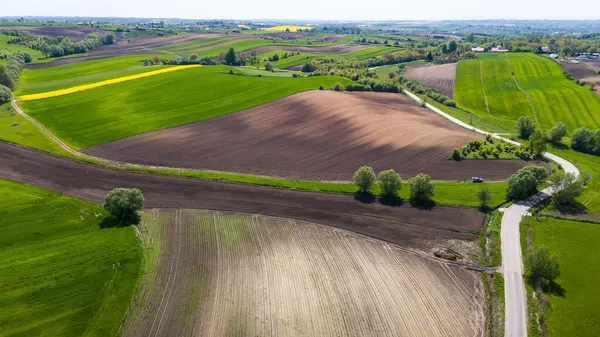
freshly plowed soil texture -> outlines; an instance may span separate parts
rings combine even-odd
[[[274,45],[258,47],[253,49],[258,55],[277,50],[282,50],[307,53],[314,54],[343,54],[369,48],[369,46],[362,45],[344,44],[337,45],[308,47],[310,46],[288,46]]]
[[[470,209],[441,207],[425,210],[415,208],[406,203],[394,207],[381,204],[377,202],[365,203],[355,200],[353,196],[294,191],[205,181],[163,176],[140,174],[111,170],[74,162],[24,148],[0,142],[0,177],[49,189],[89,201],[102,203],[107,193],[116,187],[139,188],[144,192],[146,208],[194,208],[238,212],[283,217],[342,228],[403,246],[429,250],[432,244],[442,244],[452,239],[476,241],[483,222],[483,214]]]
[[[482,336],[484,323],[482,289],[478,274],[428,258],[382,242],[337,229],[294,220],[256,215],[203,211],[154,209],[145,213],[141,227],[141,238],[148,256],[138,294],[123,327],[122,336],[394,336]]]
[[[416,80],[426,87],[439,89],[447,96],[452,98],[453,96],[456,71],[456,63],[448,64],[432,66],[417,67],[406,69],[405,75],[410,79]]]
[[[600,62],[596,63],[590,62],[588,63],[580,63],[576,64],[566,63],[561,63],[560,66],[565,70],[572,74],[576,79],[584,79],[588,83],[594,82],[598,85],[595,90],[595,93],[600,96],[600,89],[597,87],[600,87],[600,74],[598,74],[598,70],[600,70]]]
[[[67,37],[77,40],[83,39],[90,33],[96,32],[104,34],[104,30],[92,28],[87,26],[83,27],[84,26],[2,26],[2,29],[7,30],[16,30],[27,36],[42,36],[52,38],[60,36]]]
[[[384,93],[341,93],[330,91],[309,91],[291,96],[234,114],[168,129],[138,135],[88,148],[83,152],[112,160],[142,164],[215,170],[317,180],[349,181],[359,165],[370,165],[377,171],[393,168],[405,178],[424,172],[439,180],[460,180],[478,176],[488,179],[504,179],[528,163],[515,160],[473,160],[455,161],[446,159],[452,150],[480,137],[419,106],[403,95]]]

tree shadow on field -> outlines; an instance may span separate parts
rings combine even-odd
[[[369,204],[373,203],[377,200],[375,196],[371,193],[367,192],[362,192],[358,191],[354,193],[354,198],[355,200],[365,204]]]
[[[397,197],[392,197],[386,196],[384,197],[379,197],[378,200],[380,204],[387,206],[394,207],[398,207],[403,205],[405,203],[404,202],[401,198]]]
[[[587,207],[583,204],[577,201],[574,201],[573,203],[566,205],[558,205],[554,206],[556,210],[560,212],[561,214],[572,215],[578,215],[586,213],[587,209]]]
[[[99,225],[100,229],[113,228],[121,228],[128,227],[132,225],[137,225],[141,222],[141,217],[136,213],[135,215],[126,217],[124,219],[120,220],[111,215],[104,218]]]
[[[420,210],[430,210],[434,208],[437,205],[435,201],[431,199],[410,199],[409,201],[412,207],[416,208]]]

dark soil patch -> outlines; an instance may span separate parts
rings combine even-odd
[[[349,181],[357,168],[362,165],[370,165],[377,171],[393,168],[405,178],[424,172],[439,180],[464,180],[477,175],[489,180],[506,178],[528,162],[517,160],[474,160],[454,161],[446,159],[453,149],[459,147],[474,139],[481,139],[480,135],[459,127],[447,120],[421,107],[403,95],[384,93],[339,93],[331,91],[309,91],[284,98],[273,102],[221,117],[139,135],[100,145],[84,150],[88,154],[113,160],[140,164],[215,170],[294,178],[334,181]]]
[[[396,207],[388,207],[377,202],[363,203],[355,200],[353,196],[295,191],[212,182],[164,176],[139,174],[106,169],[70,161],[25,148],[0,142],[0,177],[49,189],[89,201],[101,203],[110,190],[117,187],[139,188],[144,192],[146,208],[195,208],[259,214],[290,218],[342,228],[404,246],[420,248],[427,247],[432,242],[444,242],[449,239],[477,240],[484,218],[482,213],[469,209],[446,207],[436,207],[430,210],[420,210],[412,207],[406,203]]]

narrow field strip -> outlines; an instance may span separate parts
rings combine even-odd
[[[539,124],[539,122],[534,106],[533,101],[529,93],[520,86],[518,81],[515,75],[514,67],[509,58],[508,60],[507,60],[510,65],[512,71],[511,75],[517,88],[523,93],[524,93],[527,99],[532,113],[535,121]]]
[[[487,96],[485,92],[485,89],[483,77],[483,62],[484,61],[480,60],[480,76],[481,84],[483,92],[484,100],[485,100],[486,110],[488,113],[489,115],[490,111],[489,104]]]
[[[35,94],[25,95],[19,97],[18,100],[22,102],[25,101],[30,101],[54,97],[60,96],[83,91],[109,85],[157,75],[190,68],[200,67],[203,65],[183,65],[179,66],[168,67],[158,70],[127,76],[112,79],[84,85],[77,86],[70,88]]]

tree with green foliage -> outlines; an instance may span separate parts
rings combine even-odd
[[[594,132],[586,127],[581,127],[574,131],[571,137],[571,148],[577,151],[588,153],[597,153],[600,149],[600,135],[598,131]]]
[[[466,36],[466,41],[471,43],[474,42],[475,38],[474,34],[472,33],[468,33]]]
[[[224,60],[225,64],[230,65],[237,65],[238,63],[238,61],[237,56],[233,47],[231,47],[226,54],[225,53]]]
[[[462,160],[462,155],[460,150],[456,148],[454,148],[451,156],[453,160],[458,161]]]
[[[402,185],[402,181],[400,175],[392,169],[388,169],[390,170],[385,170],[380,172],[378,176],[378,182],[382,197],[393,198],[397,197],[397,192],[401,189]]]
[[[264,63],[264,67],[266,71],[273,71],[274,67],[273,69],[273,64],[269,61],[265,61]]]
[[[409,179],[408,183],[410,188],[410,200],[418,202],[425,202],[430,201],[434,194],[434,186],[429,175],[421,173],[416,176],[410,179]]]
[[[574,205],[576,198],[582,194],[584,190],[583,182],[575,177],[575,175],[571,173],[566,173],[561,170],[557,170],[549,179],[553,191],[552,200],[553,205],[556,207]]]
[[[515,128],[517,129],[519,138],[527,140],[534,131],[536,127],[536,125],[533,121],[529,116],[521,116],[517,121]]]
[[[453,53],[457,51],[457,47],[458,47],[456,40],[453,40],[449,43],[448,48],[448,53]]]
[[[364,193],[368,193],[370,188],[376,181],[376,176],[374,171],[372,167],[366,166],[362,166],[354,173],[353,178],[354,183],[359,187],[359,192]]]
[[[537,193],[537,188],[538,184],[544,181],[548,178],[548,172],[545,168],[538,166],[530,165],[524,167],[508,178],[508,185],[506,189],[507,193],[507,199],[512,200],[523,200]]]
[[[121,223],[126,223],[135,224],[139,223],[140,219],[138,212],[144,208],[144,197],[140,189],[132,188],[115,188],[106,196],[104,208],[108,211]]]
[[[542,154],[546,151],[546,147],[547,137],[543,132],[536,130],[530,137],[528,144],[528,149],[532,155],[533,158],[538,158],[542,157]]]
[[[333,90],[339,92],[343,91],[344,90],[344,86],[339,82],[336,82],[333,87]]]
[[[0,104],[3,104],[9,102],[12,98],[12,93],[11,89],[4,85],[0,84]]]
[[[545,247],[538,248],[534,246],[527,256],[526,261],[526,267],[528,271],[530,284],[537,289],[546,291],[550,290],[551,285],[560,275],[560,267],[557,256],[550,253],[550,251]]]
[[[442,54],[447,54],[448,52],[448,47],[445,43],[441,45],[441,50]]]
[[[426,56],[426,60],[430,62],[432,62],[434,58],[432,53],[430,52],[432,51],[429,51]]]
[[[115,35],[112,33],[107,33],[107,34],[103,36],[101,40],[104,45],[109,45],[114,44],[115,40]]]
[[[491,199],[491,191],[488,189],[480,189],[477,194],[478,199],[480,200],[480,204],[481,208],[485,208],[488,206],[489,202]]]
[[[567,130],[566,126],[565,124],[561,122],[557,122],[553,128],[548,132],[548,141],[555,143],[559,143],[562,139],[562,138],[566,136]]]
[[[316,67],[314,63],[312,62],[307,62],[302,66],[301,71],[302,72],[314,72],[316,69]]]

